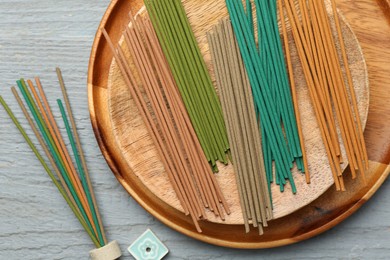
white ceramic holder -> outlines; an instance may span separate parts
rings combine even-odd
[[[115,240],[100,248],[95,249],[90,251],[90,259],[93,260],[113,260],[118,258],[122,255],[121,250],[117,241]]]

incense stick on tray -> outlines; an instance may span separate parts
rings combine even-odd
[[[122,47],[115,48],[105,29],[103,32],[115,58],[133,98],[163,162],[166,171],[185,213],[190,215],[198,232],[202,232],[198,220],[206,219],[205,208],[209,209],[217,217],[225,220],[225,213],[230,214],[229,208],[210,167],[190,121],[181,96],[162,50],[151,22],[148,17],[144,18],[140,16],[134,17],[130,14],[131,26],[125,29],[123,37],[136,69],[131,68]],[[137,87],[136,78],[141,80],[142,85]]]
[[[251,221],[254,227],[258,227],[261,235],[263,232],[263,226],[268,226],[267,221],[271,220],[273,215],[270,197],[270,189],[265,170],[261,145],[261,138],[258,126],[252,94],[247,76],[232,28],[229,20],[224,19],[208,33],[208,39],[215,72],[220,93],[225,120],[227,125],[229,141],[231,148],[236,178],[241,204],[246,232],[249,232],[249,222]]]
[[[228,142],[220,104],[202,56],[196,41],[184,9],[180,0],[164,0],[160,1],[152,0],[146,0],[145,4],[167,60],[177,84],[190,118],[206,156],[213,168],[217,171],[216,159],[227,165],[227,156],[229,153],[229,146]]]
[[[341,168],[343,161],[340,150],[340,142],[336,130],[336,120],[339,127],[342,142],[345,148],[353,179],[357,178],[357,172],[360,172],[364,183],[368,159],[361,124],[360,116],[357,110],[356,96],[345,48],[335,2],[331,1],[331,7],[335,23],[337,37],[333,37],[330,19],[323,1],[300,1],[298,6],[291,0],[284,0],[279,2],[279,12],[284,16],[285,9],[303,69],[311,99],[328,157],[337,191],[346,189]],[[340,47],[343,64],[339,58],[336,45],[338,39]],[[298,13],[303,14],[303,20],[299,18]],[[342,64],[346,70],[345,75],[342,70]]]

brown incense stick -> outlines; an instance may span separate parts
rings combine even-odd
[[[158,84],[155,78],[153,82],[146,82],[153,78],[150,67],[148,73],[143,66],[143,62],[147,62],[145,57],[141,58],[140,55],[143,54],[143,50],[140,50],[139,46],[135,47],[136,43],[132,40],[137,37],[134,33],[132,36],[125,34],[125,41],[131,51],[135,62],[137,67],[141,69],[141,78],[148,97],[151,102],[152,108],[156,113],[156,117],[160,126],[161,126],[163,134],[167,139],[167,144],[175,161],[176,161],[180,171],[185,175],[183,179],[192,201],[195,201],[195,207],[199,218],[200,217],[206,215],[201,211],[200,201],[196,194],[195,188],[192,181],[189,179],[191,178],[187,164],[183,162],[183,154],[179,151],[178,138],[174,133],[173,126],[167,123],[167,118],[164,117],[167,116],[166,110],[166,106],[160,106],[163,98],[161,96],[157,96],[151,93],[153,86],[149,89],[150,84]],[[156,98],[161,97],[159,101]],[[147,76],[151,73],[150,77]]]
[[[104,228],[101,217],[96,200],[96,197],[94,193],[90,179],[90,176],[85,157],[77,130],[71,107],[69,100],[64,82],[61,71],[57,66],[56,71],[57,75],[67,111],[71,124],[78,152],[80,157],[83,170],[85,174],[86,179],[88,188],[92,199],[93,206],[95,210],[98,222],[103,239],[104,243],[107,244],[107,239],[105,233]],[[38,85],[39,79],[36,84]],[[42,89],[42,93],[44,93],[43,91]]]
[[[153,73],[153,58],[149,61],[146,53],[150,53],[149,57],[153,57],[152,51],[158,56],[160,61],[162,52],[161,48],[153,51],[152,49],[156,49],[156,37],[151,29],[151,26],[144,26],[148,22],[139,16],[134,20],[131,15],[132,22],[132,26],[126,30],[125,41],[130,48],[132,53],[136,57],[135,61],[137,66],[140,68],[144,85],[152,83],[150,86],[145,86],[150,99],[154,105],[154,111],[159,105],[157,113],[161,119],[163,115],[164,120],[160,120],[163,124],[163,128],[169,127],[167,120],[167,116],[169,112],[165,106],[160,107],[165,101],[163,95],[167,100],[168,106],[171,110],[172,119],[178,127],[178,138],[172,135],[173,144],[169,144],[171,148],[180,147],[184,148],[183,152],[187,155],[191,163],[192,174],[195,178],[196,182],[203,184],[199,189],[202,198],[213,212],[224,220],[224,215],[218,202],[222,202],[227,213],[230,213],[220,190],[208,166],[198,141],[194,144],[189,145],[190,141],[197,140],[191,125],[191,131],[185,131],[184,125],[188,127],[189,119],[187,114],[184,109],[184,105],[178,94],[177,88],[169,89],[173,92],[165,91],[165,89],[170,87],[166,85],[163,92],[158,85],[155,76],[159,75]],[[174,82],[171,74],[166,72],[170,70],[165,69],[159,73],[163,81]],[[158,69],[163,67],[167,68],[167,62],[164,61],[160,64],[154,64],[154,67]],[[208,175],[201,174],[199,170],[206,170],[208,169]],[[191,156],[196,156],[204,160],[195,160]],[[181,117],[177,112],[176,109],[182,109]],[[142,40],[144,40],[149,48],[144,47]],[[176,159],[180,159],[180,154],[175,153]],[[174,132],[171,125],[170,134]],[[187,116],[187,119],[183,120],[183,115]],[[181,145],[178,140],[184,140]],[[203,162],[199,165],[195,161]],[[156,94],[157,100],[152,96]],[[186,164],[183,159],[182,165]],[[147,78],[152,80],[147,82]],[[163,113],[159,113],[161,108]],[[191,172],[186,171],[186,175]],[[206,187],[202,186],[206,183]],[[164,71],[166,74],[163,77]],[[164,134],[167,135],[167,130]],[[145,64],[147,66],[142,68]],[[198,150],[193,150],[195,148]]]
[[[79,208],[78,208],[76,203],[67,186],[55,162],[40,134],[33,121],[28,112],[19,95],[14,86],[11,89],[13,93],[13,94],[17,101],[30,126],[39,142],[45,153],[56,174],[65,190],[73,205],[79,214],[81,215]]]
[[[58,136],[55,135],[52,127],[49,121],[48,117],[39,97],[31,80],[27,80],[28,84],[31,91],[38,106],[38,108],[49,131],[53,139],[55,145],[55,149],[57,149],[59,153],[61,159],[64,164],[67,174],[68,174],[77,194],[91,224],[94,232],[97,234],[96,226],[93,224],[91,211],[87,201],[86,195],[83,189],[80,181],[77,175],[77,173],[74,167],[68,154],[67,153],[67,148],[61,147],[58,140]]]
[[[192,127],[190,124],[188,116],[181,99],[179,96],[172,76],[167,69],[166,61],[162,61],[162,50],[158,48],[158,44],[150,44],[154,39],[153,31],[149,29],[152,27],[145,26],[147,22],[143,18],[139,17],[146,29],[147,38],[146,42],[149,48],[153,53],[150,54],[151,59],[158,68],[156,73],[164,80],[164,84],[167,88],[166,91],[168,102],[175,105],[170,106],[173,112],[175,119],[178,123],[180,134],[184,136],[186,150],[191,152],[189,158],[196,169],[195,171],[197,174],[199,170],[205,170],[210,173],[210,169],[208,166],[207,161],[201,149],[200,144],[197,139]],[[214,203],[212,197],[216,198],[213,187],[211,187],[209,182],[210,176],[213,177],[213,174],[207,174],[206,177],[202,174],[200,174],[200,179],[202,184],[200,189],[206,189],[206,199],[209,205],[216,204],[220,201],[219,194],[216,201]],[[195,150],[191,149],[193,147],[188,144],[192,141],[195,141]],[[161,66],[157,63],[156,56],[162,64],[166,66]],[[187,126],[190,131],[187,132],[183,129]],[[213,182],[215,178],[211,178]],[[228,215],[230,213],[227,209]],[[213,210],[212,206],[210,209]]]
[[[171,161],[164,152],[164,146],[163,141],[159,135],[156,127],[151,117],[148,112],[146,105],[140,98],[134,87],[135,81],[132,76],[132,75],[128,73],[130,70],[128,65],[125,60],[123,53],[120,48],[116,49],[110,39],[105,29],[102,29],[103,34],[105,37],[113,53],[119,67],[126,82],[134,99],[147,128],[158,150],[160,156],[162,160],[167,172],[171,182],[173,185],[177,195],[185,211],[189,213],[193,221],[198,232],[202,232],[201,231],[195,211],[178,179],[177,174],[174,174],[175,168]]]

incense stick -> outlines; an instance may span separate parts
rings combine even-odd
[[[350,166],[352,178],[356,178],[356,172],[361,171],[365,182],[364,172],[367,168],[366,162],[367,160],[363,134],[361,127],[352,80],[338,16],[335,1],[331,1],[333,14],[342,56],[347,76],[345,81],[336,47],[336,40],[333,36],[329,17],[323,1],[299,1],[299,7],[295,7],[292,0],[283,0],[291,27],[294,39],[303,68],[309,91],[328,157],[337,190],[346,190],[340,165],[343,161],[340,152],[340,144],[335,128],[337,118],[342,140]],[[299,9],[303,15],[303,23],[300,22],[297,14]],[[280,4],[280,13],[283,17],[282,4]]]
[[[333,10],[333,14],[335,21],[336,26],[342,54],[343,59],[343,63],[345,67],[347,76],[348,84],[349,89],[348,90],[351,96],[353,108],[353,111],[355,116],[356,124],[358,129],[359,143],[359,149],[361,150],[363,158],[365,165],[365,169],[368,170],[368,159],[366,147],[364,139],[362,125],[357,105],[357,101],[355,92],[353,89],[353,82],[350,68],[349,64],[345,45],[338,14],[337,9],[336,2],[333,0],[331,0]],[[366,182],[366,177],[363,171],[363,181]]]
[[[193,221],[198,232],[202,232],[198,223],[198,217],[196,216],[194,208],[190,206],[189,200],[184,191],[183,186],[179,184],[178,176],[172,172],[175,171],[175,167],[167,154],[163,152],[164,150],[164,145],[162,140],[151,117],[147,112],[148,111],[144,102],[143,103],[138,94],[134,88],[134,79],[126,72],[130,71],[126,62],[124,62],[124,57],[123,53],[120,48],[116,50],[107,33],[105,29],[101,29],[107,41],[121,70],[126,83],[129,87],[131,93],[136,103],[142,117],[148,130],[151,135],[152,139],[155,144],[167,172],[170,180],[180,201],[182,206],[187,214],[189,213]]]
[[[37,126],[37,128],[34,123],[15,88],[13,86],[12,91],[21,109],[53,168],[58,177],[59,181],[56,185],[58,184],[67,197],[67,202],[70,201],[72,210],[77,212],[76,217],[81,218],[80,222],[86,229],[88,233],[97,247],[101,247],[105,245],[104,237],[104,231],[98,223],[98,217],[91,210],[92,200],[90,196],[86,181],[81,172],[79,176],[70,157],[65,144],[46,98],[43,88],[38,77],[35,77],[40,97],[31,80],[27,80],[29,89],[23,79],[17,81],[18,86]],[[60,108],[65,124],[78,167],[81,168],[81,163],[78,159],[78,153],[74,139],[63,106],[60,106]],[[41,162],[42,156],[36,154],[38,158]],[[47,164],[43,165],[46,171]],[[62,105],[62,101],[58,102]]]
[[[252,95],[246,72],[245,72],[237,44],[233,34],[233,30],[231,26],[230,21],[225,19],[213,28],[207,35],[219,90],[221,94],[221,101],[228,132],[229,141],[233,157],[233,161],[246,232],[249,232],[249,221],[251,221],[254,227],[258,227],[261,235],[263,232],[263,226],[267,226],[267,221],[272,219],[272,208],[269,194],[269,187],[263,162],[263,156],[261,150],[261,139],[258,127]]]
[[[80,211],[77,207],[77,205],[69,189],[66,184],[64,179],[61,174],[59,169],[55,162],[46,145],[44,141],[40,135],[38,130],[35,125],[28,112],[14,86],[11,89],[15,98],[17,101],[30,126],[39,142],[51,164],[55,172],[67,194],[68,197],[80,215],[81,215]]]
[[[292,60],[291,60],[289,43],[286,26],[285,21],[285,16],[283,10],[282,0],[277,0],[279,15],[281,22],[283,38],[284,42],[286,62],[287,62],[289,78],[295,113],[297,124],[298,131],[300,142],[302,152],[302,156],[305,173],[306,181],[309,185],[310,181],[310,177],[308,164],[302,129],[301,122],[300,113],[298,104],[296,87],[294,79],[293,70]]]
[[[54,118],[52,111],[48,102],[43,88],[39,78],[35,77],[36,86],[37,86],[39,93],[44,105],[44,111],[46,110],[48,121],[47,125],[51,125],[52,131],[53,129],[52,135],[56,141],[58,139],[60,149],[62,150],[68,159],[67,160],[72,166],[74,173],[75,170],[69,154],[67,150],[66,146],[62,137],[56,121]],[[96,225],[96,221],[94,219],[93,223],[97,228],[98,232],[102,233],[103,238],[103,242],[100,236],[99,240],[101,244],[107,244],[103,227],[101,223],[101,219],[99,222],[99,225]],[[77,149],[82,155],[82,149],[80,144]],[[100,220],[100,215],[98,211],[96,210],[96,215]],[[93,190],[90,186],[86,193],[88,194],[88,192]],[[90,199],[88,199],[89,207],[91,210]],[[92,194],[92,200],[94,200],[94,196],[93,191]],[[96,209],[96,208],[96,205],[93,206],[92,209]],[[63,88],[66,87],[62,84]],[[77,131],[73,131],[76,133],[77,135]],[[40,98],[35,98],[38,100]],[[87,177],[87,182],[89,179]],[[85,186],[83,184],[83,189]],[[93,204],[97,203],[95,201]]]
[[[44,122],[43,121],[41,116],[37,110],[37,107],[35,103],[27,89],[23,79],[17,82],[18,86],[24,98],[28,105],[39,128],[44,139],[49,147],[50,150],[53,155],[56,162],[59,166],[62,174],[82,214],[89,227],[93,229],[90,221],[90,217],[84,207],[86,205],[85,202],[86,201],[81,192],[79,188],[75,184],[74,176],[65,169],[64,163],[62,158],[59,153],[57,148],[53,142],[53,138],[51,136],[48,132]]]
[[[314,66],[314,63],[310,56],[306,57],[305,50],[308,50],[307,43],[302,37],[303,33],[300,26],[298,26],[299,22],[297,15],[296,10],[292,8],[289,1],[284,0],[285,7],[292,31],[295,42],[304,72],[304,75],[308,84],[309,94],[312,101],[314,110],[322,137],[329,160],[332,173],[335,181],[336,189],[341,190],[339,178],[337,177],[339,172],[341,172],[340,165],[336,163],[335,164],[337,156],[335,151],[330,137],[329,130],[326,126],[326,121],[323,113],[321,110],[319,98],[318,98],[316,89],[314,89],[314,84],[319,85],[318,78],[310,73],[310,66]]]
[[[230,214],[230,210],[213,174],[190,119],[170,68],[151,22],[148,17],[137,16],[136,20],[130,13],[131,24],[123,33],[125,43],[130,53],[136,69],[131,71],[121,46],[115,48],[106,31],[102,30],[113,53],[127,85],[154,142],[176,193],[186,213],[190,215],[198,232],[202,232],[197,221],[207,218],[204,208],[207,208],[224,221],[225,213]],[[140,87],[137,87],[134,73],[142,81],[142,88],[146,93],[145,99]]]
[[[296,191],[296,187],[291,171],[293,161],[296,161],[299,169],[303,172],[305,171],[302,161],[301,143],[299,139],[298,130],[291,94],[277,23],[276,8],[276,2],[255,1],[256,7],[259,43],[257,44],[255,36],[252,31],[251,24],[254,22],[248,20],[248,10],[245,11],[242,2],[227,0],[226,2],[240,51],[249,79],[255,103],[255,110],[260,121],[263,143],[263,153],[266,160],[265,165],[267,173],[268,182],[273,182],[272,161],[275,161],[275,166],[276,184],[280,185],[280,190],[284,192],[284,186],[288,179],[294,194]]]
[[[72,202],[68,197],[65,190],[64,190],[59,182],[58,182],[43,158],[40,154],[35,146],[23,128],[20,124],[7,104],[0,95],[0,102],[12,120],[15,125],[23,136],[26,141],[42,165],[54,184],[57,188],[71,209],[92,240],[96,247],[100,247],[100,245],[81,215],[79,213],[76,208],[72,203]]]
[[[107,242],[105,235],[104,229],[97,205],[95,196],[92,187],[89,175],[88,167],[87,167],[84,154],[82,148],[75,121],[73,115],[69,100],[64,82],[60,68],[56,67],[56,71],[60,86],[62,92],[66,107],[67,113],[68,114],[73,131],[73,136],[70,130],[69,124],[65,123],[66,119],[65,111],[61,109],[61,113],[64,120],[65,125],[68,125],[67,130],[68,136],[72,146],[72,148],[83,186],[86,192],[89,205],[91,209],[92,213],[93,221],[97,228],[98,236],[101,243],[106,244]],[[62,101],[57,100],[58,104]]]
[[[184,102],[191,120],[207,158],[214,169],[216,169],[215,161],[218,160],[226,164],[227,161],[225,153],[228,153],[229,146],[227,140],[220,104],[214,89],[203,59],[187,18],[181,2],[177,0],[171,1],[162,0],[164,1],[147,0],[145,5],[149,13],[163,50]]]

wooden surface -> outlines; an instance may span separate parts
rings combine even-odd
[[[108,105],[113,134],[115,138],[117,147],[121,152],[128,165],[145,186],[159,198],[169,205],[183,212],[182,208],[170,182],[157,151],[150,137],[128,88],[125,83],[115,59],[111,63],[108,84]],[[295,167],[292,172],[298,192],[294,195],[291,190],[291,186],[287,183],[285,192],[281,193],[278,185],[271,184],[275,219],[283,217],[309,204],[325,192],[334,182],[325,148],[322,144],[321,134],[311,105],[310,98],[302,69],[295,46],[291,41],[292,58],[295,78],[297,83],[297,93],[302,121],[303,135],[305,139],[305,145],[308,156],[309,170],[312,182],[308,185],[304,176]],[[222,18],[228,15],[224,0],[186,0],[182,2],[186,10],[197,40],[214,84],[216,86],[214,73],[206,37],[206,33]],[[341,18],[342,29],[344,33],[346,47],[349,51],[349,60],[355,84],[355,92],[358,100],[361,120],[364,124],[367,118],[369,101],[369,93],[368,78],[366,66],[361,48],[355,36],[350,28]],[[235,175],[232,163],[227,166],[219,164],[219,173],[215,175],[219,184],[223,191],[232,213],[223,221],[210,212],[206,211],[208,221],[227,224],[244,224],[236,183]],[[132,58],[125,44],[121,44],[130,63],[133,64]],[[330,2],[327,2],[328,12],[332,13]],[[347,161],[342,166],[344,170],[348,165]],[[140,79],[137,83],[142,86]],[[343,158],[347,157],[343,151]],[[292,42],[292,35],[289,36]],[[135,68],[134,73],[138,73]]]
[[[20,76],[29,77],[41,75],[46,86],[51,101],[61,95],[55,77],[54,66],[61,66],[70,92],[73,96],[72,103],[77,114],[76,118],[92,175],[93,182],[107,228],[109,238],[119,240],[127,259],[129,254],[124,249],[149,227],[158,235],[171,251],[167,259],[252,259],[256,258],[279,259],[336,259],[388,259],[390,254],[390,210],[390,184],[388,180],[371,200],[346,221],[329,231],[315,238],[290,246],[278,249],[244,251],[222,248],[199,242],[178,233],[162,224],[145,211],[130,197],[113,176],[106,164],[96,143],[90,123],[87,101],[86,84],[87,69],[91,46],[96,29],[109,1],[66,1],[32,0],[4,1],[0,2],[1,29],[0,46],[0,93],[11,102],[11,107],[17,111],[17,105],[8,89]],[[86,259],[88,252],[93,246],[40,166],[11,124],[4,111],[0,110],[0,259]],[[389,143],[389,119],[388,100],[382,98],[390,93],[388,88],[383,87],[382,91],[371,97],[375,102],[376,112],[369,114],[369,120],[373,120],[382,127],[371,127],[366,130],[366,136],[371,138],[376,137],[384,142],[369,143],[369,147],[378,146],[371,156],[385,163],[389,163],[389,155],[385,152]],[[383,61],[383,66],[370,65],[376,72],[371,76],[371,80],[390,73],[383,69],[389,62],[383,54],[389,51],[381,46],[387,41],[374,42],[384,33],[380,30],[369,31],[361,29],[357,35],[363,40],[365,51]],[[349,14],[349,18],[356,22],[368,22],[364,15]],[[353,7],[357,9],[363,8],[362,1],[354,1]],[[380,29],[389,28],[381,19]],[[390,86],[390,80],[382,82],[383,86]],[[350,1],[344,5],[352,5]]]
[[[383,50],[390,44],[388,30],[387,13],[383,12],[380,5],[373,5],[369,0],[356,2],[352,5],[348,2],[340,1],[339,5],[356,34],[365,31],[364,38],[358,36],[368,65],[370,90],[372,96],[368,120],[368,126],[365,133],[370,162],[370,169],[367,173],[367,186],[362,185],[359,181],[352,182],[347,180],[348,192],[339,193],[334,189],[330,189],[318,199],[296,212],[280,219],[272,221],[263,236],[259,237],[256,231],[252,230],[249,234],[242,233],[243,225],[225,225],[204,221],[200,223],[203,233],[197,233],[189,217],[185,217],[180,211],[170,206],[146,187],[129,166],[117,144],[113,129],[109,107],[109,92],[108,88],[109,70],[112,59],[112,52],[108,48],[107,43],[102,37],[101,32],[96,35],[91,57],[88,76],[89,105],[92,123],[99,145],[112,171],[119,181],[138,203],[150,213],[167,225],[182,233],[205,242],[223,246],[241,248],[265,248],[286,245],[307,239],[319,234],[338,224],[352,214],[371,197],[389,175],[388,160],[389,153],[388,132],[388,126],[383,119],[388,114],[390,104],[383,104],[386,96],[382,93],[389,79],[388,74],[389,69],[388,57],[389,53]],[[114,43],[119,41],[123,28],[128,22],[128,11],[136,13],[143,4],[142,0],[135,1],[130,5],[124,0],[112,1],[103,18],[100,26],[105,27]],[[373,41],[367,38],[369,30],[372,34],[378,33]],[[383,115],[369,119],[370,115],[379,113]],[[355,18],[364,14],[365,20]]]

